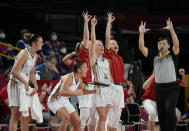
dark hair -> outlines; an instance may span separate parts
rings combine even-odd
[[[79,60],[79,59],[76,58],[75,60],[77,61],[75,62],[73,68],[73,72],[77,73],[78,69],[82,67],[81,66],[85,63],[84,62]]]
[[[66,47],[64,43],[60,43],[58,47],[59,49],[59,50],[64,47]]]
[[[170,38],[167,36],[162,36],[158,38],[157,43],[160,41],[164,40],[168,40],[167,41],[170,46],[171,41],[170,43]]]
[[[44,60],[48,61],[51,61],[52,59],[56,59],[56,57],[52,55],[51,55],[45,58],[47,59]]]
[[[30,46],[32,45],[32,42],[37,42],[40,37],[41,39],[41,36],[37,34],[35,34],[25,33],[24,36],[25,40],[26,38]]]
[[[28,33],[30,32],[26,29],[21,29],[20,34],[21,38],[22,38],[24,34]]]

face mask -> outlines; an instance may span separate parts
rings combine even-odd
[[[61,53],[66,54],[67,50],[66,48],[62,48],[60,51]]]
[[[6,37],[5,33],[0,33],[0,39],[5,39]]]
[[[57,35],[53,35],[51,36],[51,40],[52,40],[56,41],[57,39]]]

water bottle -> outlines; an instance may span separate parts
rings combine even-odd
[[[39,72],[41,71],[36,71],[35,77],[36,75],[36,80],[40,80],[40,76],[38,72]]]

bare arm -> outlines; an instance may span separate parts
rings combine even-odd
[[[69,88],[72,84],[72,76],[73,75],[69,74],[65,76],[64,75],[63,83],[61,85],[61,89],[59,90],[59,94],[63,96],[69,97],[70,96],[79,96],[83,94],[83,91],[82,90],[76,91],[78,92],[70,91]]]
[[[77,55],[75,54],[77,53],[73,52],[67,55],[62,59],[63,63],[67,64],[65,65],[70,65],[71,64],[71,60],[70,60],[72,56]]]
[[[8,98],[4,100],[4,104],[5,103],[7,107],[9,107],[9,103]]]
[[[109,50],[111,45],[110,44],[111,38],[110,40],[111,32],[110,27],[111,29],[111,24],[115,19],[115,17],[111,15],[113,14],[111,13],[107,13],[108,17],[108,20],[106,28],[106,38],[105,47],[108,51]]]
[[[179,69],[179,73],[182,77],[182,80],[180,84],[179,85],[179,86],[186,87],[188,86],[188,82],[185,74],[185,70],[183,69]]]
[[[173,45],[173,51],[176,56],[179,52],[179,41],[177,36],[174,30],[173,26],[172,21],[171,22],[169,17],[167,21],[166,19],[167,26],[162,29],[166,29],[166,30],[170,31],[171,37],[172,37]]]
[[[15,78],[19,80],[20,81],[25,84],[25,87],[27,91],[29,88],[28,83],[19,73],[20,68],[21,68],[27,59],[28,56],[25,50],[22,50],[18,55],[16,59],[17,59],[17,61],[14,65],[12,69],[11,73],[14,77]]]
[[[36,93],[37,93],[38,89],[38,87],[35,75],[35,68],[37,60],[37,56],[36,54],[36,59],[33,67],[30,73],[30,80],[34,86],[34,88],[31,94],[32,95]]]
[[[149,48],[145,47],[144,37],[144,33],[150,30],[151,29],[146,29],[145,26],[146,26],[146,22],[143,23],[143,21],[141,21],[141,24],[139,28],[139,49],[146,58],[148,55],[148,49]]]
[[[149,87],[151,83],[154,78],[154,74],[152,74],[143,84],[142,88],[145,90],[145,89],[149,88]]]
[[[97,86],[92,90],[90,90],[86,89],[86,85],[81,81],[80,86],[79,84],[79,89],[82,89],[83,91],[83,95],[92,94],[94,94],[98,92],[98,90]]]
[[[89,39],[89,34],[88,23],[92,17],[91,15],[88,15],[88,11],[85,12],[87,13],[83,12],[82,15],[84,19],[84,26],[83,39],[83,45],[85,49],[88,49]]]
[[[44,83],[41,89],[42,91],[39,97],[40,104],[41,103],[42,103],[43,100],[46,94],[47,86],[47,85],[48,84]]]
[[[93,66],[94,66],[97,58],[97,55],[95,51],[96,38],[95,27],[97,23],[97,21],[95,17],[94,15],[94,17],[91,21],[91,48],[89,52],[90,61],[90,65]]]

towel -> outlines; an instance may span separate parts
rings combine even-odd
[[[25,90],[25,86],[24,88],[20,88],[20,106],[19,110],[21,113],[23,117],[28,117],[29,115],[29,107],[31,111],[31,115],[32,119],[36,120],[38,122],[36,123],[41,123],[43,122],[43,118],[41,104],[38,97],[37,93],[31,96],[30,97],[31,92],[32,94],[33,88],[29,87],[29,90],[27,91]]]

